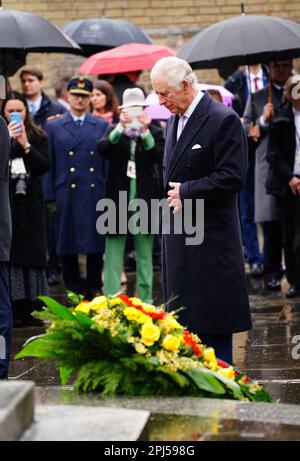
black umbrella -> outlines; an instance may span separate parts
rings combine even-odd
[[[81,54],[81,50],[79,46],[56,27],[46,20],[34,14],[10,10],[6,10],[0,9],[0,71],[7,76],[14,74],[18,68],[25,64],[27,52],[47,52],[70,53]]]
[[[85,56],[90,56],[98,52],[110,49],[128,43],[135,43],[152,44],[150,37],[143,32],[135,25],[126,21],[110,19],[108,18],[96,18],[94,19],[86,19],[74,21],[64,26],[62,30],[77,43],[80,45],[83,50]]]
[[[179,51],[177,56],[189,62],[192,67],[196,69],[205,68],[220,68],[226,64],[235,65],[265,63],[277,60],[283,60],[295,58],[300,56],[300,25],[292,21],[271,16],[257,15],[248,15],[242,14],[242,15],[217,23],[201,31],[196,35]]]

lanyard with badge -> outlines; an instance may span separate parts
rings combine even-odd
[[[128,177],[132,179],[136,179],[136,169],[135,154],[137,141],[133,139],[131,139],[130,142],[130,160],[128,161],[127,170],[127,177]]]

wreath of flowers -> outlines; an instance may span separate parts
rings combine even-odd
[[[242,373],[216,357],[214,349],[203,344],[198,336],[190,332],[178,322],[176,312],[167,312],[164,305],[157,307],[144,303],[140,299],[122,294],[115,297],[98,296],[91,301],[86,301],[80,296],[68,291],[68,298],[73,305],[69,308],[46,296],[39,297],[45,304],[43,311],[34,313],[35,317],[50,321],[50,325],[45,334],[29,339],[15,358],[21,359],[27,356],[34,356],[44,360],[54,360],[59,368],[62,385],[72,380],[75,390],[87,392],[96,391],[104,395],[172,395],[234,399],[252,401],[273,401],[267,391]]]

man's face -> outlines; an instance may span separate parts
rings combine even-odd
[[[69,93],[69,97],[68,99],[72,110],[77,112],[81,112],[83,113],[88,111],[89,110],[90,102],[90,96],[86,95]]]
[[[288,60],[286,61],[279,61],[270,63],[269,67],[270,71],[270,76],[273,81],[283,86],[287,80],[291,75],[292,67],[292,62]]]
[[[22,75],[21,81],[22,91],[25,97],[29,98],[33,98],[38,96],[41,94],[43,86],[43,81],[38,79],[37,77],[26,73]]]
[[[189,101],[188,92],[189,87],[184,80],[182,83],[182,88],[172,87],[169,86],[165,77],[159,75],[152,80],[152,85],[154,90],[158,96],[160,105],[164,105],[171,113],[176,114],[183,114],[187,109],[189,105]]]

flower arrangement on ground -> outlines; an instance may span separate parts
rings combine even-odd
[[[53,360],[58,364],[62,385],[67,384],[72,375],[75,390],[86,392],[97,391],[104,395],[118,395],[147,396],[152,395],[210,397],[254,401],[273,401],[267,391],[231,366],[217,359],[213,348],[205,346],[195,334],[191,333],[177,321],[176,312],[166,312],[164,306],[158,307],[143,303],[139,298],[130,298],[123,294],[116,297],[98,296],[89,302],[73,293],[69,293],[69,298],[74,307],[68,308],[49,297],[44,296],[40,297],[45,306],[43,311],[34,313],[35,317],[50,320],[51,323],[45,334],[28,340],[21,351],[17,354],[16,359],[32,356],[45,360]]]

